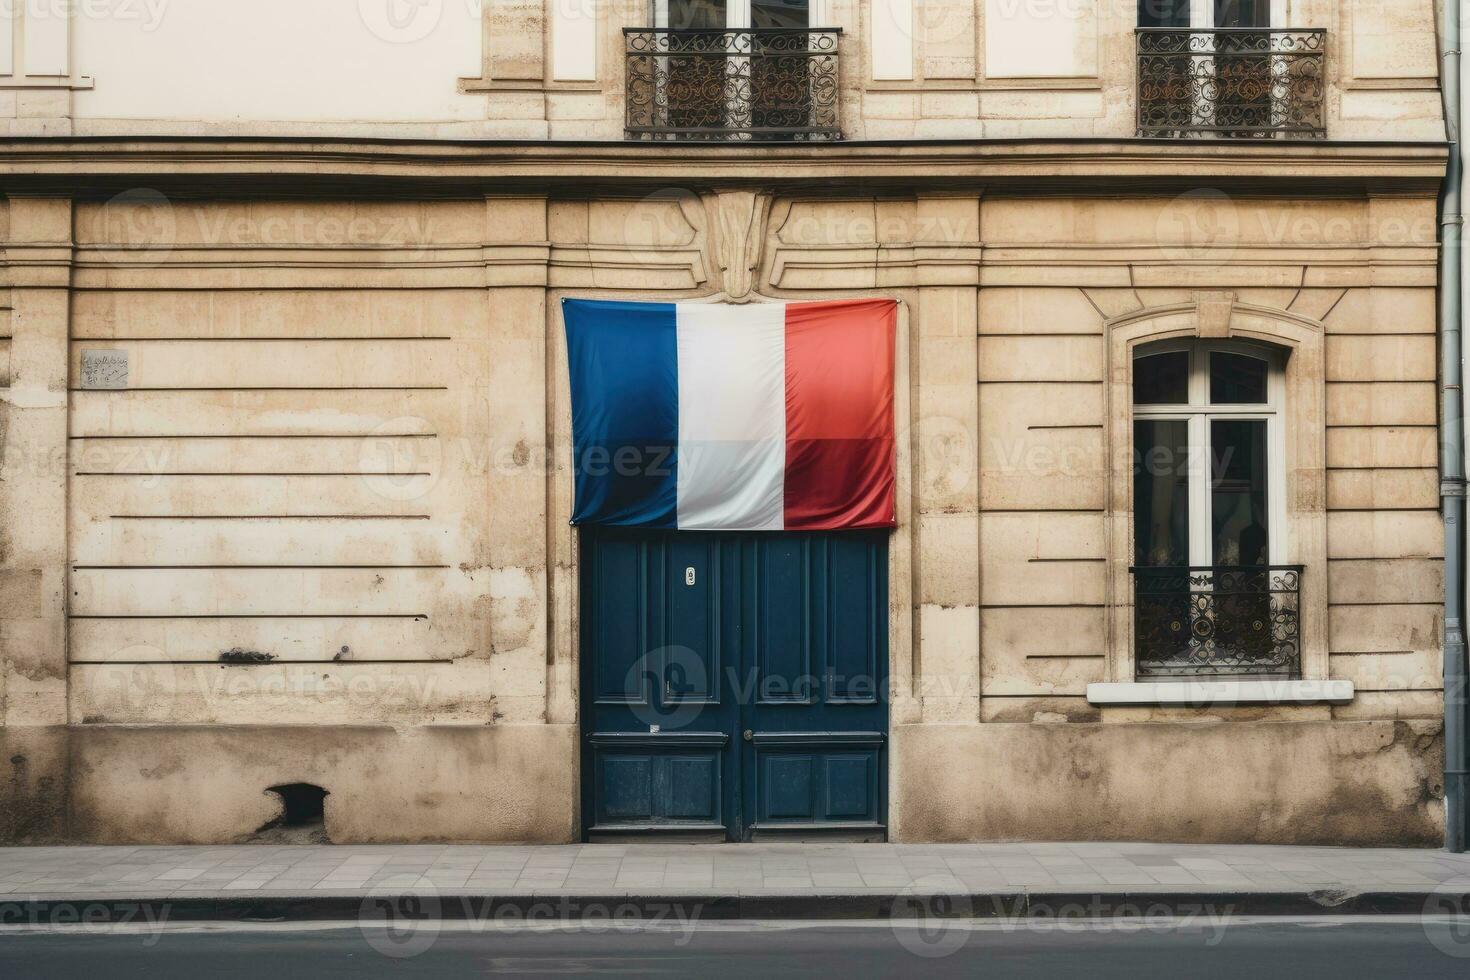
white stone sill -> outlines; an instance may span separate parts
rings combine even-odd
[[[1312,704],[1345,704],[1353,701],[1355,695],[1354,682],[1343,680],[1308,681],[1259,681],[1223,680],[1172,682],[1094,683],[1087,687],[1087,700],[1094,705],[1113,706],[1135,706],[1166,705],[1204,708],[1239,705]]]

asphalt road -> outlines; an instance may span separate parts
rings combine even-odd
[[[1060,926],[952,922],[932,931],[881,924],[713,923],[617,929],[571,928],[432,927],[407,936],[352,924],[307,926],[187,926],[108,929],[84,927],[0,930],[0,978],[134,978],[262,977],[266,978],[524,976],[759,978],[830,976],[846,980],[885,976],[1033,978],[1086,977],[1095,980],[1165,976],[1249,978],[1463,978],[1470,974],[1470,920],[1320,919],[1237,920],[1225,923],[1070,923]]]

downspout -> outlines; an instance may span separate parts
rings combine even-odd
[[[1445,754],[1446,849],[1457,854],[1466,850],[1466,733],[1467,711],[1466,684],[1467,669],[1464,627],[1465,594],[1462,574],[1465,548],[1466,475],[1461,324],[1462,296],[1462,162],[1460,146],[1461,103],[1460,0],[1442,0],[1443,22],[1440,39],[1442,63],[1442,87],[1449,156],[1441,205],[1440,302],[1440,343],[1442,396],[1440,436],[1441,494],[1445,540],[1444,738]]]

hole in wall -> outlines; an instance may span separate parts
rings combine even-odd
[[[267,787],[266,792],[280,797],[281,813],[258,829],[253,836],[254,841],[264,843],[320,844],[332,843],[325,830],[324,813],[324,802],[328,792],[322,787],[308,783],[292,783]]]

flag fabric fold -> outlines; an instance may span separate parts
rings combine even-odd
[[[740,305],[636,303],[564,299],[572,407],[575,492],[574,524],[718,531],[830,530],[895,526],[894,343],[898,306],[890,299]]]

